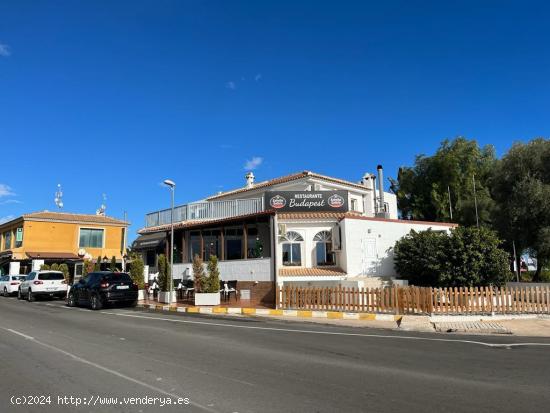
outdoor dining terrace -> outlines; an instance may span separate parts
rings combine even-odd
[[[195,202],[174,207],[174,222],[179,222],[191,220],[198,220],[221,219],[256,213],[264,211],[264,202],[263,198],[250,198],[246,199],[241,199],[217,201]],[[171,209],[168,208],[146,214],[145,227],[152,227],[169,224],[171,223]]]

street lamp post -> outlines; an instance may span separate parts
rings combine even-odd
[[[169,289],[169,295],[168,302],[169,306],[172,302],[173,280],[173,264],[174,242],[174,198],[175,186],[176,186],[175,182],[169,179],[164,180],[164,184],[170,188],[171,192],[171,233],[170,250],[171,248],[170,255],[170,266]]]

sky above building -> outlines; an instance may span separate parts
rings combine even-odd
[[[39,210],[55,210],[54,197],[57,184],[63,185],[65,212],[95,213],[106,193],[107,215],[123,217],[125,210],[132,224],[130,240],[144,223],[144,213],[170,206],[169,190],[159,184],[166,178],[176,181],[176,203],[180,204],[244,185],[246,170],[253,170],[259,181],[307,169],[354,181],[383,163],[386,176],[396,177],[399,166],[412,164],[416,155],[433,153],[443,139],[461,135],[495,146],[500,155],[515,142],[549,135],[550,48],[549,5],[542,1],[381,2],[351,1],[53,1],[20,1],[0,1],[0,136],[2,159],[0,178],[0,220]]]

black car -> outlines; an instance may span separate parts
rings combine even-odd
[[[137,305],[138,293],[138,287],[127,273],[105,271],[89,273],[85,278],[81,279],[71,287],[67,297],[67,305],[70,307],[82,305],[88,305],[94,310],[98,310],[108,304],[121,304],[133,306]]]

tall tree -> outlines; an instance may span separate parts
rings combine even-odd
[[[494,148],[490,145],[480,148],[475,140],[469,140],[463,137],[459,137],[453,140],[444,140],[433,156],[420,155],[416,157],[414,166],[400,168],[397,181],[393,181],[391,188],[397,196],[398,206],[404,218],[437,221],[451,221],[450,209],[452,205],[453,221],[463,225],[476,225],[476,216],[473,180],[475,176],[475,191],[480,224],[485,225],[491,225],[494,203],[491,198],[488,183],[491,173],[496,161]]]
[[[533,281],[538,281],[543,267],[550,262],[550,140],[539,138],[526,143],[516,143],[497,164],[491,183],[492,194],[497,204],[497,210],[495,224],[503,238],[507,240],[509,245],[514,240],[518,252],[529,251],[537,258],[537,270]]]

